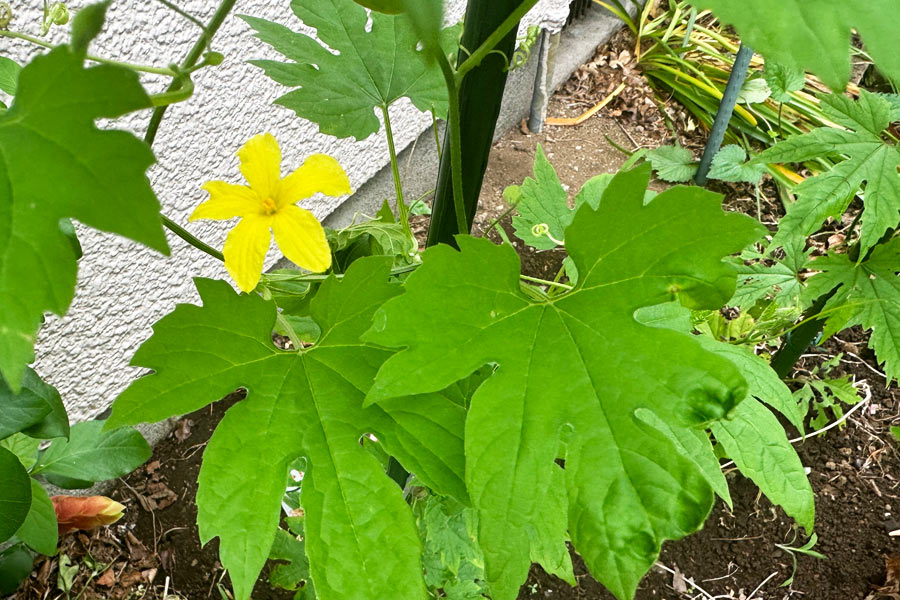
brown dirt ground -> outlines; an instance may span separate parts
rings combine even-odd
[[[813,600],[900,600],[900,539],[890,534],[900,529],[900,456],[888,426],[900,423],[900,394],[895,386],[885,390],[884,377],[877,373],[874,357],[857,331],[809,355],[801,367],[807,369],[842,351],[845,357],[839,368],[872,390],[870,402],[847,421],[846,427],[797,445],[817,496],[817,550],[829,557],[826,561],[800,555],[793,585],[781,587],[792,571],[792,557],[774,544],[791,544],[795,534],[792,521],[760,495],[756,487],[734,470],[728,473],[735,508],[717,502],[704,530],[682,541],[666,543],[658,563],[639,588],[636,600],[784,600],[802,598]],[[83,590],[81,598],[127,600],[168,598],[201,599],[222,597],[218,588],[228,589],[214,542],[201,549],[196,528],[194,496],[202,451],[217,422],[239,395],[185,417],[169,437],[156,447],[151,462],[117,484],[110,495],[128,506],[125,519],[113,527],[93,533],[67,536],[61,550],[81,565],[71,597]],[[629,150],[671,143],[674,137],[632,64],[627,45],[621,38],[605,48],[564,86],[551,103],[550,116],[576,116],[603,98],[624,78],[630,86],[601,113],[576,127],[547,127],[537,135],[523,128],[509,132],[496,144],[488,169],[475,231],[480,232],[507,209],[501,197],[505,187],[529,177],[537,145],[541,144],[572,196],[589,177],[618,169],[626,157],[607,140]],[[520,594],[520,600],[555,598],[562,600],[612,600],[612,596],[590,577],[576,555],[577,588],[573,588],[534,567]],[[15,600],[35,600],[62,597],[56,589],[58,558],[43,559]],[[552,279],[563,257],[560,251],[537,252],[518,243],[526,273]],[[677,107],[665,108],[683,146],[701,148],[704,136]],[[716,189],[727,195],[726,207],[757,216],[753,192],[736,185]],[[268,587],[264,573],[253,596],[261,600],[291,598],[291,594]],[[782,211],[768,189],[761,220],[772,224]],[[86,554],[110,566],[89,580],[90,570],[84,563]],[[502,224],[515,243],[508,217]]]

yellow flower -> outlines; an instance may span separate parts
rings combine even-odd
[[[315,272],[323,272],[331,266],[331,253],[323,228],[312,213],[294,204],[319,192],[332,197],[351,193],[348,177],[335,158],[322,154],[312,155],[293,173],[281,179],[281,153],[276,139],[269,133],[254,136],[238,151],[240,169],[250,186],[230,184],[222,181],[209,181],[201,187],[210,193],[210,198],[196,208],[189,220],[204,219],[225,220],[241,216],[241,221],[227,236],[223,250],[226,269],[242,291],[251,292],[259,281],[273,232],[278,246],[287,258],[302,268]]]

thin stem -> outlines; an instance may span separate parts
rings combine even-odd
[[[510,206],[501,214],[490,223],[484,231],[481,237],[486,237],[504,218],[510,214],[515,210],[515,206]]]
[[[277,310],[276,315],[276,321],[279,327],[285,331],[285,333],[291,342],[293,347],[296,351],[300,351],[302,348],[302,343],[291,325],[287,321],[281,312]]]
[[[205,32],[207,27],[198,19],[168,0],[157,0],[157,1],[178,14],[187,20],[196,25]]]
[[[190,233],[165,215],[161,215],[163,223],[168,229],[189,244],[217,259],[224,262],[224,256],[221,252],[210,246]]]
[[[387,105],[382,105],[381,108],[384,121],[394,184],[396,195],[396,202],[400,220],[404,228],[411,235],[411,231],[409,227],[408,208],[405,202],[394,139],[389,112]]]
[[[172,69],[149,66],[117,61],[88,54],[85,58],[88,60],[99,63],[117,66],[136,71],[172,77],[178,76]],[[13,31],[0,30],[0,37],[7,37],[21,39],[42,47],[50,49],[54,48],[54,45],[39,38],[22,33]]]
[[[188,76],[178,77],[181,82],[181,87],[176,90],[151,95],[150,97],[153,107],[162,107],[188,100],[193,94],[195,88],[192,79]]]
[[[482,43],[480,47],[465,60],[456,70],[456,83],[458,87],[465,75],[480,64],[495,48],[503,39],[521,20],[528,11],[537,4],[538,0],[524,0],[524,2],[510,14],[496,30]]]
[[[571,290],[574,289],[574,286],[553,281],[545,280],[529,276],[522,274],[524,275],[520,275],[520,279],[530,282],[551,287],[556,287],[567,290]]]
[[[234,6],[236,0],[222,0],[219,6],[202,34],[195,43],[180,66],[181,71],[189,70],[197,64],[216,33]],[[153,113],[144,138],[145,142],[151,146],[156,136],[166,109],[165,105],[156,108]],[[180,86],[179,82],[174,80],[167,91],[176,91]]]
[[[436,146],[437,155],[439,163],[442,158],[442,151],[441,142],[438,130],[438,120],[437,116],[433,110],[431,112],[433,124],[433,129]]]
[[[448,123],[450,139],[452,182],[454,205],[458,234],[469,233],[468,223],[463,192],[461,134],[459,90],[459,72],[454,70],[445,56],[439,54],[437,58],[448,89],[449,103]]]

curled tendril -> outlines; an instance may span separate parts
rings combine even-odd
[[[514,54],[508,70],[512,71],[521,67],[526,64],[529,59],[534,46],[540,38],[541,30],[539,26],[532,26],[528,28],[525,38],[521,38],[521,43]]]
[[[56,2],[47,8],[45,12],[41,30],[41,35],[46,35],[53,25],[63,25],[68,23],[70,16],[67,6],[62,2]]]
[[[13,19],[13,13],[11,7],[8,3],[0,1],[0,29],[5,29],[9,26]]]
[[[531,229],[531,233],[536,237],[540,237],[545,236],[559,246],[564,246],[565,243],[564,240],[558,240],[551,235],[549,227],[546,223],[540,223],[535,225]]]

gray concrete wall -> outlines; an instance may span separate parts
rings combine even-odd
[[[116,236],[78,228],[85,255],[80,264],[78,290],[69,314],[63,318],[50,317],[38,335],[36,371],[59,389],[75,422],[100,414],[140,371],[127,365],[136,348],[151,335],[151,326],[178,303],[198,301],[191,279],[197,276],[228,278],[221,264],[169,235],[173,256],[167,259]],[[385,137],[378,133],[359,143],[318,134],[316,125],[297,118],[294,113],[271,102],[287,90],[265,77],[260,70],[244,62],[252,58],[284,59],[251,36],[250,28],[234,15],[228,19],[215,40],[214,48],[227,56],[223,65],[197,73],[195,98],[170,108],[154,147],[159,162],[148,173],[166,214],[181,224],[206,195],[199,187],[207,180],[241,181],[234,152],[251,136],[268,130],[282,143],[285,172],[297,167],[307,155],[323,151],[337,157],[349,174],[354,189],[359,190],[388,163]],[[97,54],[124,61],[162,65],[180,61],[198,35],[197,27],[153,0],[117,0],[109,11],[107,26],[90,50]],[[431,123],[431,118],[402,100],[391,109],[399,149],[408,147]],[[234,13],[260,16],[298,29],[301,25],[288,8],[288,0],[238,0]],[[34,35],[40,32],[41,1],[9,0],[15,17],[12,29]],[[523,25],[538,23],[558,30],[567,16],[568,0],[542,0]],[[319,217],[334,223],[363,204],[354,201],[344,209],[346,199],[316,198],[307,205]],[[187,225],[190,231],[219,248],[233,223],[202,221]],[[40,49],[19,40],[0,38],[0,53],[24,63]],[[217,6],[216,0],[181,0],[176,3],[205,22]],[[150,115],[148,110],[120,120],[115,125],[142,134]],[[511,82],[512,92],[529,98],[533,73],[524,68]],[[448,21],[459,21],[465,7],[465,0],[448,1]],[[68,39],[68,26],[54,28],[46,40],[60,44]],[[143,79],[150,92],[161,91],[168,81],[150,76]],[[90,2],[73,0],[68,4],[73,13]],[[418,172],[414,180],[427,186],[431,175]],[[278,258],[273,249],[266,264],[271,266]],[[417,152],[428,149],[418,142]]]

